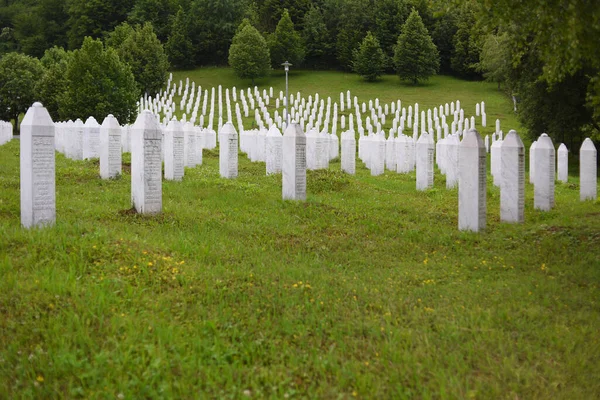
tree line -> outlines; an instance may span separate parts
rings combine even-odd
[[[486,79],[498,83],[498,88],[514,98],[520,118],[533,136],[546,130],[555,140],[577,143],[585,136],[598,135],[600,131],[600,43],[600,5],[586,0],[572,0],[565,2],[525,2],[516,0],[165,0],[5,0],[0,3],[0,55],[15,51],[42,59],[46,50],[55,46],[70,51],[80,49],[86,37],[105,40],[124,22],[131,26],[150,24],[172,68],[191,68],[203,65],[225,65],[233,60],[229,51],[235,35],[248,26],[253,27],[266,43],[270,54],[271,67],[280,69],[277,41],[288,36],[296,41],[299,57],[294,65],[299,68],[354,70],[371,80],[380,73],[397,71],[401,77],[411,76],[398,70],[411,53],[406,51],[408,38],[415,35],[402,32],[412,12],[416,11],[437,54],[428,69],[468,79]],[[358,57],[361,53],[375,58],[378,72],[364,70],[372,64],[361,62]],[[418,48],[431,47],[421,28]],[[251,42],[238,41],[238,48],[262,39],[255,35]],[[400,35],[404,35],[404,50],[399,50]],[[276,32],[284,16],[287,26]]]

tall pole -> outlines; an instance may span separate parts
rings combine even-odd
[[[288,80],[288,76],[289,68],[292,64],[287,61],[281,64],[284,67],[286,75],[286,129],[288,125],[289,126],[290,122],[289,105],[289,99]]]

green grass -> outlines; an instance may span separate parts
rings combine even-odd
[[[474,81],[466,81],[448,76],[434,76],[429,81],[417,86],[402,83],[396,75],[385,75],[379,81],[372,83],[365,81],[355,74],[332,71],[296,71],[292,69],[289,78],[289,93],[295,95],[298,91],[305,98],[318,92],[321,98],[331,97],[333,102],[339,102],[339,93],[351,90],[351,97],[357,96],[360,103],[379,98],[381,104],[401,100],[404,108],[419,102],[420,110],[425,110],[458,100],[465,111],[465,118],[475,116],[475,105],[484,100],[486,104],[487,128],[481,128],[480,118],[476,116],[477,128],[482,135],[494,133],[496,119],[501,119],[501,128],[506,135],[510,129],[514,129],[525,139],[526,133],[513,112],[512,103],[503,93],[498,91],[496,84]],[[238,79],[230,68],[203,68],[190,71],[173,72],[173,82],[179,85],[180,79],[184,84],[187,78],[206,89],[220,85],[224,88],[246,88],[251,86],[251,81]],[[281,71],[273,71],[270,77],[256,80],[256,85],[261,91],[273,86],[275,97],[281,91],[285,91],[285,74]],[[387,126],[391,128],[391,118],[387,118]],[[270,111],[274,110],[274,101],[270,105]],[[452,123],[452,117],[448,117],[448,125]],[[178,106],[180,97],[176,97]],[[341,114],[348,115],[348,110]]]
[[[368,398],[595,399],[600,397],[600,302],[600,201],[580,203],[577,176],[556,187],[556,206],[550,213],[533,210],[532,186],[527,184],[525,224],[512,225],[499,223],[499,191],[488,178],[488,228],[480,235],[457,231],[457,190],[446,190],[444,177],[436,173],[434,190],[416,192],[414,174],[372,177],[360,162],[356,177],[341,174],[339,162],[332,163],[329,171],[308,172],[308,200],[303,203],[281,201],[281,175],[265,176],[265,163],[252,163],[240,155],[239,179],[219,179],[217,153],[204,151],[204,165],[187,171],[183,182],[163,182],[163,214],[144,217],[131,212],[129,170],[118,180],[100,181],[97,161],[75,162],[57,154],[57,224],[53,228],[25,230],[20,227],[18,140],[0,147],[0,398]]]

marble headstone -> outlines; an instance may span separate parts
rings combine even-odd
[[[594,144],[590,138],[586,138],[583,143],[580,149],[580,201],[591,200],[596,200],[597,196],[597,151]]]
[[[131,129],[131,168],[132,200],[133,205],[137,212],[141,214],[155,214],[161,212],[162,208],[162,164],[161,160],[162,148],[162,134],[159,123],[154,114],[145,109],[137,118],[135,123]]]
[[[525,149],[522,141],[516,131],[511,130],[502,142],[501,149],[501,160],[502,164],[501,171],[501,180],[500,217],[501,221],[519,223],[524,222],[525,186]]]
[[[47,110],[41,104],[36,102],[29,108],[22,121],[20,132],[20,181],[21,223],[23,227],[28,228],[47,225],[54,225],[56,218],[55,164],[55,126]]]
[[[298,123],[292,122],[287,128],[283,137],[283,154],[282,177],[282,198],[285,200],[306,200],[306,137],[301,127]]]
[[[555,179],[556,164],[555,163],[555,151],[552,139],[545,133],[538,138],[536,147],[534,151],[535,161],[534,188],[534,208],[544,211],[548,211],[552,209],[554,205]]]
[[[238,134],[233,124],[229,121],[223,125],[219,134],[220,140],[219,163],[220,176],[229,179],[238,177]]]
[[[165,156],[164,164],[165,172],[164,172],[166,180],[170,180],[181,181],[184,175],[184,133],[182,124],[174,118],[168,124],[164,134]]]
[[[416,190],[424,190],[433,187],[434,173],[434,148],[427,132],[423,132],[416,143]]]
[[[341,142],[341,170],[349,174],[355,174],[356,162],[356,140],[354,131],[349,130],[342,133]]]
[[[117,120],[111,113],[104,120],[100,128],[100,175],[102,179],[108,179],[115,178],[121,174],[122,155],[121,144],[121,135],[122,129]]]
[[[94,117],[89,117],[86,121],[84,125],[83,134],[83,159],[85,160],[99,157],[100,139],[100,126]]]
[[[283,138],[281,133],[277,126],[273,125],[269,130],[267,134],[266,143],[266,175],[281,173],[282,169],[283,145]]]
[[[486,173],[487,163],[486,153],[484,143],[476,129],[471,129],[465,133],[459,149],[459,230],[467,230],[477,232],[486,228],[486,191],[487,177]]]
[[[557,151],[557,177],[559,182],[567,183],[568,179],[568,150],[564,143],[561,143]]]

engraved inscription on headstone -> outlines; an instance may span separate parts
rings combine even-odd
[[[477,232],[486,228],[486,155],[485,146],[478,132],[474,129],[470,129],[465,135],[459,148],[459,230],[468,230]]]

